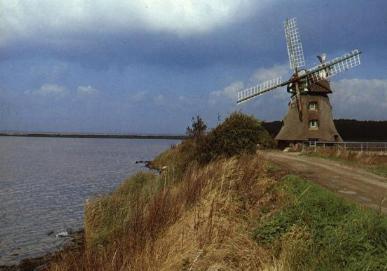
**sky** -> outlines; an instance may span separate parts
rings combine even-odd
[[[120,133],[158,133],[169,134],[184,133],[193,116],[200,115],[211,128],[233,111],[242,111],[265,121],[281,120],[286,113],[289,96],[284,89],[277,89],[241,105],[236,105],[236,91],[279,76],[288,78],[291,73],[289,66],[283,27],[284,19],[296,16],[308,68],[318,64],[317,55],[324,53],[331,59],[355,49],[362,50],[362,65],[331,78],[334,93],[330,96],[334,117],[367,120],[387,120],[387,1],[383,0],[211,0],[38,0],[0,0],[0,130]]]

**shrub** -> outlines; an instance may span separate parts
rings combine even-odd
[[[252,116],[246,115],[239,112],[234,112],[222,123],[204,137],[197,140],[197,160],[201,163],[206,163],[219,157],[230,157],[235,155],[239,155],[243,153],[251,154],[256,152],[258,144],[264,147],[271,147],[273,144],[273,140],[259,121]]]
[[[188,166],[193,163],[206,164],[221,157],[229,157],[242,154],[252,154],[256,152],[258,145],[265,147],[270,147],[274,146],[274,141],[259,121],[252,116],[246,115],[239,112],[233,113],[222,123],[210,132],[206,133],[206,123],[198,116],[192,119],[192,127],[187,127],[187,132],[188,138],[174,148],[167,151],[161,154],[152,161],[152,166],[160,169],[165,166],[173,170],[176,178],[181,178]]]

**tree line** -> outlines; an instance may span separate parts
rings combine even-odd
[[[387,121],[362,121],[351,119],[338,119],[334,121],[337,130],[345,142],[346,141],[387,141]],[[275,121],[271,122],[263,122],[262,125],[269,133],[273,138],[277,135],[282,125],[282,121]]]

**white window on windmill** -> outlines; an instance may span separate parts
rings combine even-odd
[[[318,120],[310,120],[309,123],[309,129],[313,129],[314,130],[319,128],[319,124]]]
[[[309,102],[308,106],[308,110],[313,111],[317,111],[318,109],[318,103],[314,101],[310,102]]]

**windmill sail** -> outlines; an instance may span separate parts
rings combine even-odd
[[[289,80],[283,82],[281,78],[273,79],[251,88],[246,89],[238,92],[237,104],[239,104],[267,92],[279,87],[287,86],[287,90],[291,95],[291,102],[289,103],[288,112],[284,119],[281,129],[275,138],[279,146],[284,147],[294,143],[309,141],[342,142],[342,138],[337,131],[333,121],[332,110],[328,95],[332,92],[328,81],[324,82],[318,82],[359,65],[361,52],[356,50],[327,62],[325,53],[319,56],[320,64],[310,69],[304,68],[305,64],[303,49],[295,18],[291,18],[286,20],[284,24],[288,55],[289,56],[290,68],[294,70],[292,75]]]
[[[345,55],[336,58],[321,65],[314,67],[308,71],[307,76],[311,82],[317,82],[326,79],[344,71],[360,65],[360,56],[361,52],[356,49]]]
[[[262,94],[278,87],[283,86],[287,84],[287,82],[283,82],[281,77],[279,77],[274,79],[266,81],[256,86],[246,89],[242,90],[238,92],[238,97],[237,102],[238,104],[242,102],[246,101],[254,97],[258,96]]]
[[[301,67],[305,66],[305,62],[303,50],[302,45],[295,18],[290,18],[292,19],[287,19],[284,24],[287,47],[289,57],[290,67],[292,69],[298,69]]]

